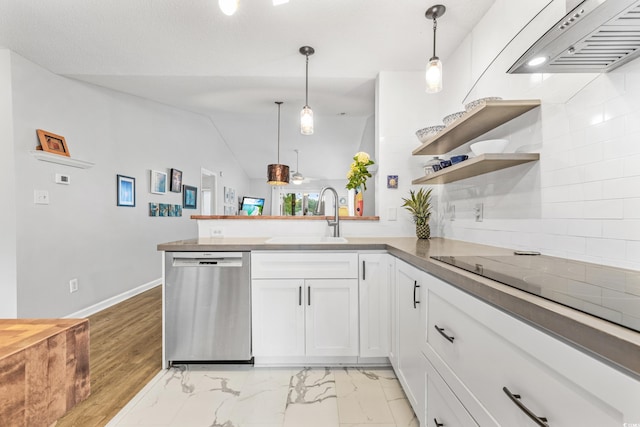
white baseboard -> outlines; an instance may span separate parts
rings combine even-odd
[[[65,316],[65,318],[85,318],[98,312],[130,298],[143,292],[153,288],[161,284],[163,278],[159,278],[130,290],[95,304],[79,311]]]

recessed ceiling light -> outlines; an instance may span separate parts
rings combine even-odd
[[[541,57],[536,57],[528,61],[527,65],[530,66],[534,67],[542,64],[546,62],[547,61],[547,57],[539,56]]]

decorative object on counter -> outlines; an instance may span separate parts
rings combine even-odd
[[[429,239],[430,235],[429,218],[430,220],[431,210],[430,197],[432,192],[432,188],[425,190],[424,188],[420,188],[417,193],[410,189],[410,198],[402,198],[403,202],[404,202],[402,206],[412,214],[412,218],[416,225],[416,236],[420,239]]]
[[[314,54],[315,52],[314,48],[308,46],[304,46],[299,49],[300,53],[306,57],[305,80],[305,104],[300,114],[301,132],[304,135],[311,135],[314,133],[313,112],[308,104],[308,72],[309,56]]]
[[[292,174],[291,178],[291,182],[296,185],[301,185],[304,181],[304,177],[299,171],[299,150],[295,148],[296,158],[296,171]]]
[[[475,143],[470,145],[472,152],[477,156],[488,153],[502,153],[505,149],[508,143],[507,139],[493,139],[489,140],[479,141]]]
[[[436,54],[436,43],[437,19],[443,16],[446,10],[446,6],[438,4],[430,7],[425,13],[425,17],[430,20],[433,20],[433,54],[428,63],[425,74],[426,88],[426,93],[436,93],[442,91],[442,63]]]
[[[347,175],[348,182],[345,188],[355,190],[355,194],[354,198],[355,204],[355,216],[363,216],[364,208],[363,193],[366,189],[366,179],[372,176],[367,168],[375,163],[366,152],[358,152],[354,157]]]
[[[281,101],[274,102],[278,105],[278,115],[277,138],[277,158],[278,160],[276,164],[268,164],[268,184],[273,185],[285,185],[289,183],[289,175],[290,173],[288,165],[280,164],[279,161],[280,135],[280,117],[281,105],[284,103]]]
[[[197,187],[193,186],[185,185],[183,187],[183,209],[196,209],[197,205]]]
[[[398,175],[388,175],[387,178],[387,188],[390,189],[397,189],[398,187]]]
[[[150,192],[156,194],[165,194],[167,185],[167,175],[166,173],[154,170],[150,170]]]
[[[457,156],[452,156],[450,159],[451,164],[453,165],[459,163],[468,159],[468,155],[455,155]]]
[[[431,174],[436,172],[440,170],[440,160],[441,160],[438,156],[434,156],[433,158],[426,163],[425,163],[424,167],[424,171],[425,175]],[[437,166],[437,169],[434,169],[434,166]]]
[[[70,157],[68,147],[66,141],[64,137],[50,132],[39,129],[37,129],[37,133],[40,144],[41,145],[35,148],[47,152],[63,156]]]
[[[463,117],[466,113],[466,111],[460,111],[448,115],[443,118],[443,122],[445,126],[448,126],[452,124],[457,120]]]
[[[451,166],[452,164],[453,163],[449,160],[440,160],[440,165],[441,169],[443,169]]]
[[[117,206],[131,207],[135,207],[135,178],[117,174]]]
[[[182,191],[182,171],[175,169],[171,168],[171,174],[170,191],[172,192],[176,192],[178,193]]]
[[[421,129],[419,129],[416,133],[417,138],[423,143],[444,129],[446,127],[443,125],[433,125],[435,126],[431,126]]]
[[[493,101],[500,100],[503,98],[499,97],[483,97],[485,98],[480,98],[478,99],[465,104],[465,109],[468,113],[475,109],[482,106],[483,105],[488,101]]]

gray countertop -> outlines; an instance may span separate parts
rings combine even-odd
[[[427,240],[405,237],[347,237],[349,243],[329,244],[266,244],[267,236],[246,238],[211,238],[193,239],[160,244],[156,247],[160,251],[241,251],[272,250],[383,250],[431,274],[530,324],[543,330],[636,378],[640,378],[640,333],[554,302],[432,259],[429,256],[489,256],[510,255],[514,252],[509,249],[439,238]]]

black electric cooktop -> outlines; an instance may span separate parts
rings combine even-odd
[[[431,258],[561,304],[640,332],[640,271],[629,270],[540,255],[513,255],[509,256],[432,256]]]

